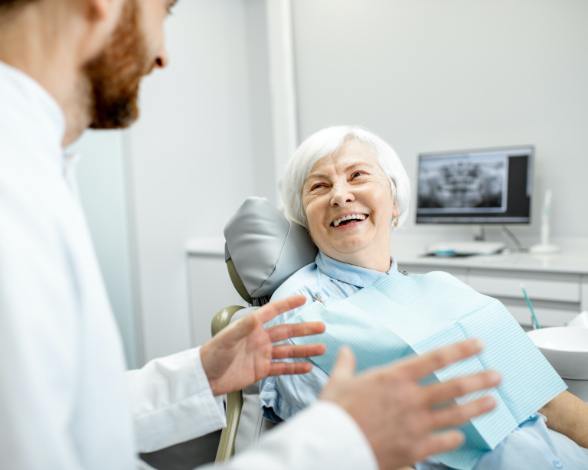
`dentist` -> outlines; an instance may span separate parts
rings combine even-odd
[[[171,0],[0,0],[0,467],[12,469],[91,469],[126,470],[137,467],[136,452],[159,449],[221,428],[226,420],[219,396],[270,375],[306,373],[310,364],[279,362],[284,358],[323,354],[324,346],[272,346],[284,338],[320,333],[324,327],[320,322],[264,328],[264,323],[304,301],[298,296],[266,306],[222,332],[203,346],[150,362],[140,370],[124,372],[122,350],[84,218],[67,182],[69,167],[62,151],[88,127],[103,129],[128,127],[138,116],[137,99],[141,77],[167,63],[163,37],[163,21],[175,2]],[[493,374],[481,374],[425,387],[418,383],[432,371],[480,352],[480,345],[471,340],[424,356],[357,376],[353,372],[353,356],[345,350],[318,403],[264,438],[259,445],[218,469],[293,468],[395,468],[456,447],[464,439],[458,431],[440,429],[456,426],[493,408],[490,398],[482,398],[462,405],[440,406],[453,398],[497,385]]]

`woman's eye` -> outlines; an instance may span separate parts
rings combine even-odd
[[[314,191],[318,189],[320,189],[326,187],[326,184],[324,183],[317,183],[313,185],[312,185],[310,189],[310,191]]]
[[[359,177],[363,176],[365,173],[361,171],[356,171],[352,173],[350,179],[353,180],[358,178]]]

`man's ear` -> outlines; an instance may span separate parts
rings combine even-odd
[[[86,24],[85,28],[86,30],[84,44],[83,56],[84,60],[89,60],[96,56],[104,47],[107,43],[119,21],[123,3],[132,0],[75,0],[82,4],[84,20]]]
[[[113,6],[112,0],[85,0],[86,6],[87,16],[88,20],[93,21],[105,21],[108,17],[110,10]]]

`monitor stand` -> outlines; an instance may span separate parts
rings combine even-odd
[[[474,236],[474,241],[483,242],[486,240],[485,235],[485,229],[483,225],[477,225],[479,226],[474,226],[474,233],[473,238]]]
[[[458,257],[482,255],[491,255],[501,253],[506,247],[504,243],[500,242],[491,242],[485,240],[485,231],[483,226],[477,226],[474,235],[474,241],[465,242],[443,242],[434,244],[427,247],[427,251],[426,255],[430,256],[449,257]]]

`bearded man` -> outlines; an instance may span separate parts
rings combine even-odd
[[[304,298],[294,297],[265,306],[222,332],[203,346],[150,362],[140,370],[124,372],[122,349],[81,209],[67,184],[68,162],[62,150],[89,127],[102,129],[128,127],[138,116],[137,99],[142,76],[167,65],[162,23],[175,0],[0,0],[0,467],[14,469],[128,469],[136,467],[135,452],[156,450],[221,428],[226,421],[220,396],[270,375],[308,372],[311,364],[275,361],[287,357],[305,357],[324,353],[324,346],[272,346],[288,337],[321,333],[325,325],[312,323],[265,329],[263,324],[284,311],[301,305]],[[463,437],[457,431],[433,432],[448,426],[454,426],[493,408],[491,401],[480,399],[471,403],[439,409],[435,404],[497,384],[493,374],[482,374],[428,387],[419,386],[420,379],[436,369],[479,352],[480,346],[470,341],[400,364],[355,377],[351,353],[345,351],[318,404],[267,436],[259,446],[220,468],[394,468],[458,446]]]

